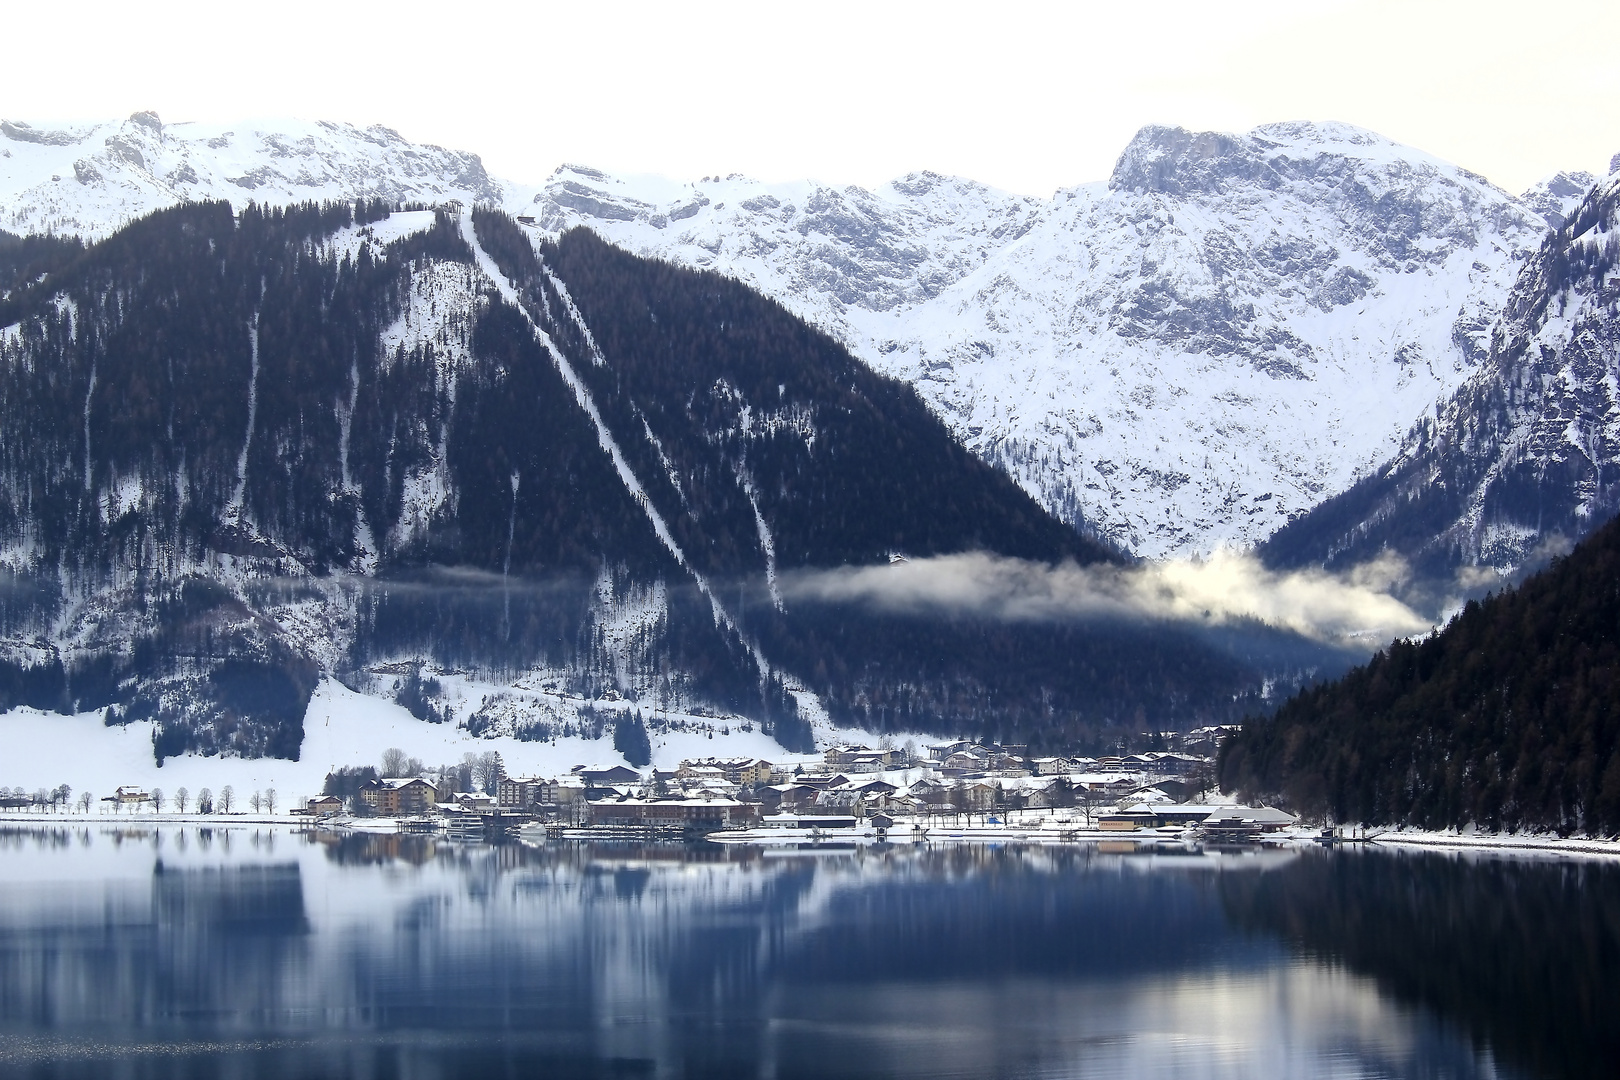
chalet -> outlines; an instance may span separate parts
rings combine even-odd
[[[435,806],[437,793],[434,785],[419,777],[387,778],[367,780],[359,787],[359,792],[366,805],[376,813],[383,816],[426,813]]]
[[[872,779],[864,781],[850,781],[841,790],[851,792],[854,797],[853,805],[862,810],[868,811],[888,807],[894,798],[898,790],[897,786],[879,779]]]
[[[976,746],[973,742],[962,740],[951,743],[927,747],[926,751],[929,758],[936,762],[942,762],[952,755]]]
[[[897,785],[875,778],[866,780],[850,780],[844,786],[849,789],[855,790],[865,795],[889,795],[895,793],[898,789]]]
[[[343,801],[335,795],[323,795],[318,797],[310,798],[307,803],[306,812],[318,817],[328,816],[343,812]]]
[[[963,772],[982,771],[990,767],[990,755],[982,748],[975,746],[969,746],[950,755],[941,762],[941,769]]]
[[[1156,792],[1162,795],[1171,802],[1182,803],[1186,801],[1189,796],[1193,794],[1192,785],[1185,781],[1171,778],[1156,780],[1151,787],[1141,789],[1131,794],[1145,796],[1152,792]]]
[[[124,805],[140,804],[151,801],[151,794],[138,786],[134,785],[122,785],[117,788],[113,798],[118,802]]]
[[[678,774],[678,780],[684,785],[707,783],[723,783],[726,779],[723,770],[716,766],[708,765],[689,765],[684,762]]]
[[[977,811],[990,809],[995,806],[997,796],[1001,789],[998,783],[991,781],[979,781],[966,784],[962,789],[965,809]]]
[[[489,813],[498,810],[498,803],[496,798],[483,793],[465,792],[458,792],[454,796],[450,803],[462,811],[469,813]]]
[[[739,785],[719,779],[700,781],[683,785],[681,789],[683,793],[690,797],[734,799],[738,797],[741,790]]]
[[[941,806],[949,804],[953,785],[940,780],[924,778],[911,785],[908,790],[909,795],[928,805]]]
[[[1059,784],[1059,777],[1041,777],[1018,787],[1025,807],[1033,809],[1057,807],[1067,802],[1072,802],[1072,790],[1065,784]]]
[[[1095,772],[1076,774],[1069,777],[1077,790],[1106,796],[1121,797],[1127,795],[1141,787],[1137,780],[1121,773]]]

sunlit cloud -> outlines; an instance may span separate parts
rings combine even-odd
[[[966,553],[873,566],[792,572],[783,577],[783,590],[786,600],[858,603],[893,612],[955,614],[1009,621],[1067,621],[1110,618],[1141,618],[1215,624],[1254,619],[1325,642],[1376,641],[1428,632],[1432,623],[1387,592],[1406,578],[1406,566],[1397,558],[1387,557],[1338,575],[1315,570],[1275,572],[1247,553],[1219,552],[1207,558],[1145,563],[1127,567],[1064,563],[1052,565],[979,553]]]

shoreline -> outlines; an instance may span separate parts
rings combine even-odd
[[[1438,832],[1391,830],[1377,836],[1373,843],[1417,847],[1440,848],[1456,850],[1489,850],[1552,854],[1575,854],[1620,857],[1620,840],[1597,837],[1573,836],[1566,838],[1550,834],[1483,833]]]
[[[1441,832],[1391,829],[1365,842],[1383,845],[1462,851],[1473,850],[1557,855],[1562,854],[1620,858],[1620,839],[1580,836],[1562,837],[1552,834]],[[121,814],[0,810],[0,825],[92,825],[134,827],[149,825],[182,825],[228,827],[253,825],[312,826],[322,823],[307,816],[287,813],[239,812],[203,814],[174,812]],[[1005,841],[1027,839],[1033,842],[1061,842],[1057,830],[1043,830],[1038,826],[1001,825],[988,827],[952,826],[941,831],[964,839],[983,833],[983,838]],[[1168,836],[1128,832],[1102,833],[1086,828],[1087,836],[1072,838],[1067,842],[1130,841],[1166,841]],[[1315,842],[1316,833],[1296,831],[1273,835],[1275,840],[1296,844]],[[387,831],[361,826],[353,831]],[[356,822],[346,821],[342,824],[353,829]]]

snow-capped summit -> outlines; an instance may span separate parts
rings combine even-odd
[[[410,143],[388,127],[287,120],[251,121],[228,125],[194,123],[164,124],[154,112],[137,112],[124,121],[70,127],[42,128],[18,121],[0,120],[0,228],[19,233],[76,233],[89,240],[103,237],[132,219],[179,202],[212,199],[274,203],[376,197],[402,202],[501,201],[504,189],[487,175],[477,155]]]

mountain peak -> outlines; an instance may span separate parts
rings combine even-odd
[[[1560,229],[1570,213],[1588,193],[1597,181],[1597,177],[1586,171],[1562,171],[1539,181],[1520,196],[1520,201],[1542,217],[1552,229]]]
[[[1246,139],[1221,132],[1191,132],[1176,126],[1149,125],[1141,128],[1122,153],[1109,180],[1109,188],[1116,190],[1182,195],[1213,188],[1221,181],[1236,176],[1253,180],[1264,168]]]

